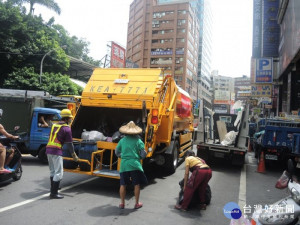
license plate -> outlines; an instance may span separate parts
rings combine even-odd
[[[220,158],[224,158],[224,153],[215,152],[214,155],[215,157]]]
[[[265,155],[265,159],[272,160],[278,160],[278,156],[277,155],[273,155],[267,154]]]

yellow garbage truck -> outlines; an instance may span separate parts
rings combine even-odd
[[[171,75],[165,75],[163,70],[159,69],[134,69],[112,68],[108,69],[96,68],[83,91],[79,104],[68,105],[74,114],[74,119],[71,126],[75,148],[80,159],[78,164],[71,162],[72,158],[64,154],[64,162],[65,171],[97,176],[114,178],[119,179],[119,173],[120,161],[114,153],[118,140],[122,135],[118,131],[121,126],[132,120],[144,130],[140,136],[145,145],[147,155],[143,162],[144,165],[153,163],[170,173],[174,173],[176,169],[179,159],[184,157],[186,151],[192,148],[193,126],[192,100],[188,93],[176,85],[174,80]],[[85,134],[96,134],[90,136]]]

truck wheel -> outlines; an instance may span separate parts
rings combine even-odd
[[[47,162],[48,164],[48,161],[46,153],[46,147],[45,146],[43,147],[39,150],[38,157],[41,161],[41,162],[46,164]]]
[[[171,174],[175,173],[178,163],[178,155],[179,145],[178,141],[174,141],[173,149],[171,154],[165,154],[165,168],[167,172]]]
[[[13,180],[17,181],[18,179],[19,181],[22,175],[22,166],[21,165],[17,167],[12,178],[13,178]]]

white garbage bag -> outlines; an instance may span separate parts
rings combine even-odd
[[[85,140],[89,140],[89,131],[87,131],[84,129],[81,135],[81,139]]]
[[[98,131],[85,131],[83,132],[82,133],[81,137],[83,140],[96,141],[104,141],[108,138],[104,136],[103,133],[102,133]]]
[[[238,133],[239,132],[231,131],[226,134],[224,139],[221,143],[221,145],[227,146],[232,144],[235,140]]]

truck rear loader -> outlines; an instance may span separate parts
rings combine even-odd
[[[187,92],[178,87],[171,75],[165,76],[162,69],[106,69],[96,68],[82,93],[79,107],[71,107],[74,117],[71,127],[74,141],[82,147],[75,148],[84,151],[89,143],[81,138],[84,131],[99,131],[107,138],[104,140],[99,140],[95,141],[96,148],[89,146],[88,149],[93,149],[90,155],[84,159],[83,152],[79,152],[79,166],[74,165],[74,168],[65,168],[65,171],[119,179],[119,173],[120,159],[117,158],[114,153],[117,143],[112,141],[114,135],[116,135],[120,127],[130,121],[133,121],[144,130],[140,137],[145,144],[147,155],[143,162],[144,165],[153,163],[170,173],[175,173],[179,158],[184,157],[186,151],[192,148],[193,119],[192,108],[192,100]],[[65,162],[73,159],[69,157],[64,157]],[[84,163],[89,167],[82,166]]]

